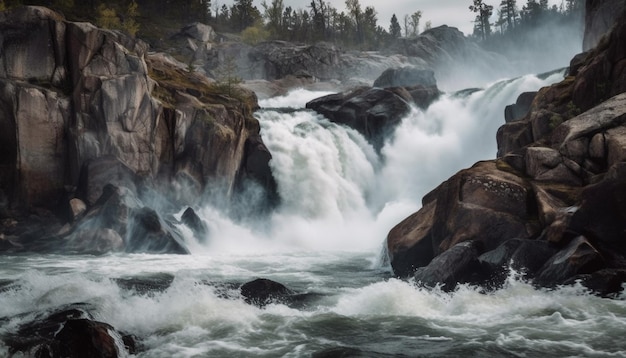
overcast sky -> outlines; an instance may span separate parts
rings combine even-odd
[[[444,25],[456,27],[467,35],[471,34],[473,29],[473,22],[475,15],[469,11],[468,7],[473,2],[470,0],[360,0],[361,7],[371,6],[376,9],[378,16],[378,23],[388,30],[390,20],[394,12],[401,24],[404,15],[413,13],[418,10],[422,10],[422,16],[420,28],[422,28],[426,21],[431,21],[433,27]],[[285,5],[297,9],[307,9],[312,0],[283,0]],[[340,11],[345,11],[345,0],[325,0],[329,2]],[[217,3],[232,6],[233,0],[212,0],[213,4]],[[500,2],[500,0],[487,0],[486,3],[494,6],[494,9]],[[262,11],[261,4],[262,0],[254,0],[253,3]],[[561,4],[561,0],[549,0],[550,4]],[[519,0],[517,2],[520,8],[527,1]],[[269,4],[272,0],[266,0]]]

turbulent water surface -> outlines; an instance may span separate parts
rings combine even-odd
[[[541,78],[530,76],[495,83],[485,89],[464,94],[445,95],[425,112],[412,110],[379,154],[355,131],[334,124],[302,107],[309,100],[323,94],[298,91],[260,103],[265,108],[257,113],[264,139],[273,156],[272,168],[279,185],[281,205],[262,226],[234,222],[227,215],[209,204],[195,210],[209,224],[211,233],[206,244],[198,244],[182,226],[192,256],[120,254],[100,257],[43,255],[0,256],[0,336],[10,333],[39,313],[74,303],[87,303],[95,318],[138,337],[142,349],[137,357],[305,357],[339,347],[371,357],[401,356],[604,357],[626,356],[626,303],[623,296],[608,300],[590,295],[578,286],[538,291],[513,272],[503,288],[492,293],[464,285],[452,293],[423,289],[410,282],[394,279],[380,253],[388,230],[419,207],[420,197],[458,170],[495,155],[495,131],[503,121],[503,108],[521,93],[561,79],[561,73]],[[259,276],[277,281],[302,294],[296,302],[271,304],[261,308],[244,303],[236,287]],[[8,355],[8,349],[0,344],[0,356]]]

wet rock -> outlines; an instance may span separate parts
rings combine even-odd
[[[207,242],[209,234],[209,229],[207,225],[196,213],[191,207],[186,209],[181,218],[181,221],[188,227],[192,230],[195,236],[199,242]]]
[[[623,285],[626,280],[626,269],[603,269],[589,274],[576,275],[564,282],[566,285],[579,283],[586,287],[594,293],[604,297],[614,297],[623,291]]]
[[[477,281],[479,272],[481,274],[480,265],[478,260],[482,247],[480,243],[472,241],[467,241],[458,244],[434,258],[427,266],[418,268],[413,275],[415,281],[429,287],[434,287],[439,285],[444,291],[451,291],[455,289],[457,284]]]
[[[394,227],[389,233],[387,237],[387,252],[394,274],[400,277],[409,277],[418,268],[428,265],[434,256],[433,248],[432,233],[431,229],[434,221],[434,214],[436,206],[436,201],[432,201],[424,206],[421,210],[413,214]]]
[[[307,103],[305,107],[320,113],[333,122],[344,124],[358,131],[373,144],[377,150],[381,150],[385,139],[401,121],[404,116],[410,111],[410,104],[412,100],[409,93],[403,89],[390,89],[368,88],[363,87],[349,92],[329,95],[319,98]]]
[[[626,232],[626,163],[621,163],[616,165],[608,172],[603,180],[595,184],[587,186],[582,192],[582,201],[578,209],[572,216],[571,225],[573,231],[583,233],[588,237],[610,247],[615,251],[626,256],[626,243],[624,239]]]
[[[536,96],[537,92],[524,92],[518,96],[515,104],[509,105],[505,107],[505,120],[508,124],[508,122],[516,121],[521,119],[527,115],[531,107],[532,102]]]
[[[573,240],[564,248],[548,260],[539,271],[536,281],[540,286],[551,286],[564,283],[569,278],[576,275],[591,273],[605,267],[604,258],[596,249],[585,237],[580,236]]]
[[[273,302],[283,302],[289,298],[289,296],[294,293],[282,284],[271,280],[260,278],[262,279],[257,279],[242,285],[240,289],[241,293],[247,303],[262,307]]]
[[[59,356],[71,358],[87,357],[110,358],[116,358],[120,356],[122,352],[118,352],[118,344],[123,343],[122,338],[113,327],[105,323],[93,321],[86,319],[75,319],[66,321],[60,332],[56,334],[53,344],[59,348],[54,349]]]
[[[130,223],[125,248],[127,252],[152,253],[189,254],[188,250],[183,243],[179,233],[162,221],[158,214],[152,209],[145,207],[133,212],[132,219]]]

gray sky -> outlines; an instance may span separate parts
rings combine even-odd
[[[422,10],[422,16],[420,28],[422,28],[426,21],[431,21],[433,27],[444,25],[456,27],[467,35],[471,34],[473,29],[473,22],[475,15],[469,11],[468,7],[473,2],[470,0],[360,0],[361,7],[371,6],[375,8],[378,14],[378,23],[388,30],[390,18],[395,13],[402,25],[404,15],[409,15],[418,10]],[[290,6],[297,9],[306,9],[312,0],[284,0],[285,6]],[[340,11],[345,10],[345,0],[326,0]],[[213,4],[217,3],[232,6],[233,0],[212,0]],[[500,2],[500,0],[487,0],[486,3],[494,6],[494,9]],[[253,3],[262,11],[261,5],[262,0],[254,0]],[[549,0],[551,5],[555,4],[559,5],[562,0]],[[524,0],[517,0],[518,8],[527,2]],[[269,4],[272,0],[266,0]]]

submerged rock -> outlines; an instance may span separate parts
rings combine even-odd
[[[241,294],[247,303],[262,307],[268,304],[278,302],[284,302],[290,295],[294,295],[292,291],[282,284],[268,279],[264,279],[260,278],[244,284],[240,289]]]

